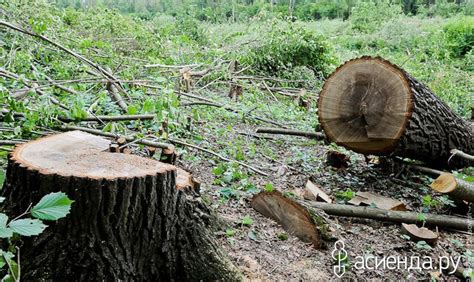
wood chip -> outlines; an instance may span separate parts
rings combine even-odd
[[[402,230],[407,234],[415,241],[424,241],[428,243],[432,244],[436,242],[438,238],[438,235],[434,232],[425,227],[419,227],[414,224],[410,224],[402,223]]]
[[[357,205],[357,206],[364,205],[369,205],[367,206],[373,205],[377,208],[388,210],[394,210],[403,211],[407,210],[405,204],[397,200],[367,192],[357,192],[355,197],[348,202],[348,204]]]
[[[308,200],[319,201],[323,201],[327,203],[332,203],[332,201],[330,197],[317,185],[308,180],[306,184],[304,192],[303,197]]]

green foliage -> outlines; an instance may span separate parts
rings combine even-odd
[[[418,249],[425,250],[432,250],[432,247],[424,241],[418,241],[416,244],[416,248]]]
[[[254,221],[253,220],[249,215],[247,215],[243,217],[241,221],[241,225],[245,226],[249,226],[253,224]]]
[[[306,67],[311,70],[316,74],[324,75],[327,74],[329,67],[333,61],[331,51],[326,39],[322,36],[309,32],[302,26],[296,23],[290,23],[279,21],[272,21],[271,28],[267,33],[264,29],[260,31],[261,35],[258,41],[257,46],[249,50],[242,59],[245,64],[250,65],[254,71],[272,75],[277,75],[282,72],[297,67]]]
[[[381,24],[392,19],[401,15],[402,11],[400,5],[392,4],[386,0],[375,1],[369,0],[371,1],[362,1],[358,2],[356,6],[352,10],[350,18],[351,23],[353,29],[363,32],[371,32],[375,30],[381,26]]]
[[[444,32],[446,37],[446,41],[447,47],[450,51],[455,57],[463,57],[471,51],[474,44],[474,17],[461,17],[450,21],[444,28]],[[469,55],[472,56],[472,54]]]
[[[284,241],[288,240],[289,237],[287,233],[281,232],[283,233],[279,233],[276,235],[279,240]]]
[[[341,192],[337,192],[336,195],[336,200],[339,202],[346,202],[350,200],[355,197],[356,193],[350,189],[345,190],[347,191]]]
[[[39,202],[30,210],[25,211],[24,213],[9,221],[9,217],[5,213],[0,213],[0,238],[7,239],[10,244],[9,249],[15,249],[15,247],[11,240],[15,238],[15,234],[22,236],[33,236],[41,234],[47,226],[41,220],[57,220],[64,217],[69,213],[72,202],[63,192],[57,192],[48,194],[41,198]],[[8,274],[1,280],[4,281],[12,276],[15,282],[20,280],[17,265],[20,263],[13,260],[15,254],[8,251],[0,250],[0,269],[8,265]],[[34,218],[21,218],[29,214]]]

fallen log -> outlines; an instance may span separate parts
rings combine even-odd
[[[469,154],[474,154],[474,137],[469,124],[455,113],[428,88],[399,67],[381,58],[375,58],[366,56],[346,62],[338,68],[327,79],[319,96],[318,105],[319,121],[327,137],[332,141],[351,150],[365,154],[401,156],[420,160],[431,165],[441,167],[460,167],[474,165],[473,161],[455,158],[448,163],[451,149],[457,149]]]
[[[216,242],[212,230],[216,221],[208,208],[190,191],[180,189],[179,183],[189,181],[189,175],[184,175],[182,170],[171,165],[133,155],[107,152],[110,142],[103,138],[78,131],[74,131],[45,137],[16,147],[9,160],[5,184],[1,192],[6,199],[6,212],[13,214],[20,214],[47,193],[59,191],[65,192],[74,201],[70,214],[64,219],[52,224],[38,237],[22,237],[21,256],[21,276],[23,280],[82,281],[111,280],[127,281],[132,280],[147,281],[164,280],[191,281],[238,280],[241,276]]]
[[[363,218],[372,219],[398,223],[419,223],[420,221],[418,217],[419,213],[413,212],[399,211],[385,210],[377,208],[367,207],[352,206],[340,204],[332,204],[316,202],[307,202],[306,205],[310,207],[323,210],[326,214],[337,216]],[[425,226],[436,226],[439,228],[460,230],[467,231],[474,225],[474,220],[451,216],[431,214],[425,214]]]
[[[453,174],[449,173],[443,173],[431,183],[430,187],[434,190],[440,193],[447,194],[455,198],[465,200],[469,202],[474,203],[474,183],[463,180],[459,178],[456,178]]]
[[[420,166],[412,165],[411,167],[421,172],[429,174],[437,177],[430,185],[430,187],[437,192],[440,193],[446,194],[456,199],[465,200],[469,202],[474,202],[474,183],[472,183],[456,177],[452,174],[446,172]]]
[[[321,133],[317,132],[313,132],[296,130],[291,129],[271,128],[257,128],[256,133],[280,134],[283,135],[301,136],[309,138],[313,138],[319,140],[323,140],[325,137],[325,135]]]

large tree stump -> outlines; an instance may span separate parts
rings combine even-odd
[[[474,136],[468,123],[455,113],[424,85],[418,81],[402,69],[381,58],[362,57],[347,62],[338,68],[327,80],[320,94],[318,103],[319,121],[327,137],[331,140],[342,146],[363,154],[392,155],[417,159],[435,166],[447,166],[451,149],[458,149],[469,154],[474,154]],[[448,164],[455,167],[459,166],[474,165],[467,160],[453,159]]]
[[[7,213],[18,215],[49,192],[63,191],[74,201],[70,214],[47,228],[42,235],[32,238],[22,238],[21,253],[21,267],[22,279],[31,280],[50,279],[64,281],[110,281],[123,280],[127,281],[206,280],[234,280],[238,278],[238,272],[216,244],[210,229],[212,225],[210,213],[198,198],[183,189],[189,181],[189,174],[171,165],[133,155],[108,152],[110,141],[77,130],[36,140],[16,147],[10,157],[5,184],[2,193],[7,199]],[[176,183],[178,178],[182,183]]]

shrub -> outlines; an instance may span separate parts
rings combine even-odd
[[[262,35],[259,39],[257,46],[249,50],[242,59],[243,62],[252,66],[255,71],[273,75],[301,66],[306,67],[311,70],[316,74],[320,74],[326,75],[328,67],[332,62],[332,58],[329,46],[324,37],[308,31],[301,25],[297,23],[287,23],[280,21],[273,21],[270,32],[259,31]]]
[[[474,44],[474,17],[462,17],[452,21],[446,25],[445,24],[444,30],[446,41],[447,48],[449,49],[453,56],[458,57],[462,57],[469,52]]]
[[[364,1],[358,2],[356,6],[352,10],[350,18],[351,23],[353,29],[364,32],[371,32],[376,30],[383,23],[402,14],[402,9],[400,5],[392,4],[386,0],[382,0],[377,2],[371,1]]]

